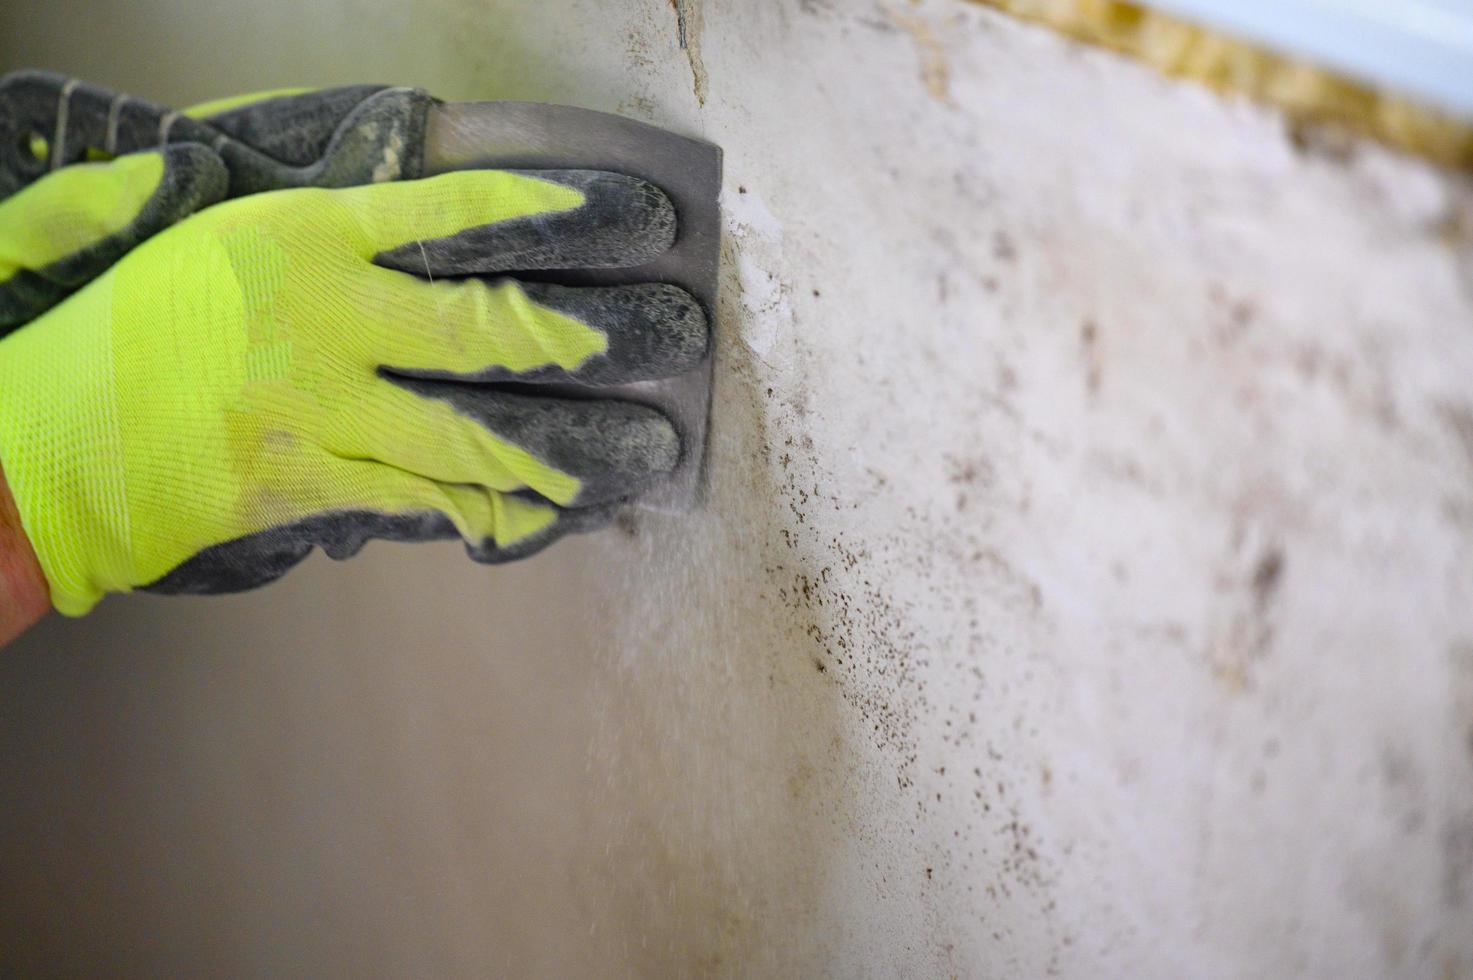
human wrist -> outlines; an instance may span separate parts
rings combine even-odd
[[[50,608],[49,588],[33,548],[23,528],[17,509],[0,463],[0,645],[7,643],[45,615]]]

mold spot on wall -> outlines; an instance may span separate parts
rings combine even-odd
[[[1276,599],[1282,587],[1286,560],[1284,548],[1272,542],[1262,544],[1251,551],[1246,530],[1234,531],[1228,555],[1213,573],[1213,590],[1220,608],[1217,625],[1212,631],[1207,657],[1214,677],[1230,692],[1240,693],[1252,687],[1252,667],[1270,654],[1275,633],[1273,613]]]

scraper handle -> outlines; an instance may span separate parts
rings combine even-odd
[[[337,187],[420,176],[425,118],[435,100],[419,90],[378,86],[357,86],[268,99],[215,115],[208,124],[165,106],[47,71],[19,71],[0,78],[0,199],[4,199],[55,169],[89,159],[106,158],[183,141],[210,146],[225,162],[230,174],[229,196],[303,186]]]

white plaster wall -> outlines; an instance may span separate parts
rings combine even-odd
[[[510,569],[470,566],[454,547],[376,546],[347,566],[316,560],[266,592],[218,600],[114,599],[84,622],[50,621],[0,656],[0,964],[18,972],[592,976],[1469,977],[1473,971],[1473,205],[1467,184],[1372,147],[1296,143],[1273,113],[1229,102],[956,0],[747,2],[418,0],[219,3],[7,0],[0,14],[2,64],[52,66],[173,102],[278,85],[371,79],[421,84],[447,98],[525,97],[611,109],[720,141],[727,151],[726,244],[709,507],[686,519],[645,516]]]

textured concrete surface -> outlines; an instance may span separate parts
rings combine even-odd
[[[727,148],[726,254],[710,507],[685,520],[645,516],[512,569],[471,567],[454,548],[376,547],[346,566],[315,560],[277,588],[225,600],[115,599],[85,622],[51,621],[0,656],[0,964],[54,972],[384,975],[684,976],[1469,977],[1473,971],[1473,212],[1466,184],[1372,147],[1290,140],[1282,121],[961,2],[431,2],[94,3],[9,1],[0,14],[0,58],[67,70],[178,103],[240,89],[373,78],[421,84],[448,98],[527,97],[615,110],[718,140]]]

